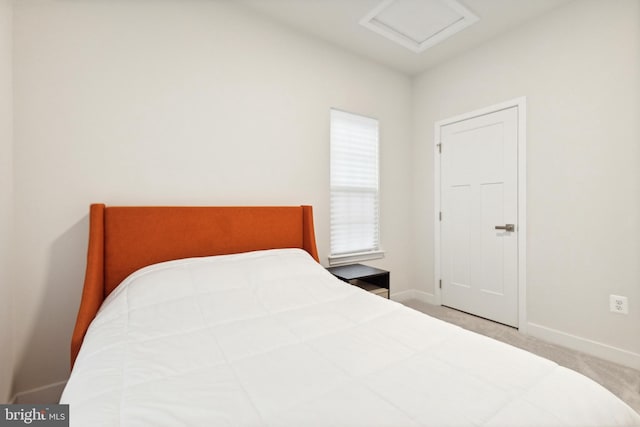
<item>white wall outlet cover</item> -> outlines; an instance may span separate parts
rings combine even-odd
[[[610,295],[610,311],[612,312],[624,314],[628,314],[628,298],[624,296]]]

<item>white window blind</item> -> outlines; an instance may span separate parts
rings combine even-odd
[[[333,109],[331,109],[330,143],[330,223],[331,257],[379,251],[379,155],[378,120]]]

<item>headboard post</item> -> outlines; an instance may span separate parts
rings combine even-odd
[[[317,249],[315,236],[313,216],[313,211],[312,206],[306,205],[302,205],[303,217],[303,248],[318,262],[320,263]]]
[[[104,292],[104,222],[105,204],[92,204],[90,207],[90,215],[89,240],[87,256],[87,265],[80,307],[78,313],[76,323],[72,337],[71,348],[71,366],[72,368],[78,353],[88,327],[98,311],[105,297]]]

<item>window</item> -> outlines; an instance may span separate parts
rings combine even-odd
[[[331,254],[329,259],[332,264],[362,259],[371,259],[381,256],[379,237],[379,155],[378,120],[333,109],[331,109],[330,146],[330,224]]]

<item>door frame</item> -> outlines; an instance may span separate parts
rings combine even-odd
[[[441,138],[441,128],[447,125],[515,107],[517,108],[518,116],[517,148],[518,158],[517,189],[518,193],[517,204],[518,234],[517,232],[518,244],[517,266],[518,270],[517,280],[518,296],[518,331],[527,333],[526,292],[526,238],[527,232],[526,217],[526,98],[524,96],[435,122],[433,148],[434,158],[434,255],[434,302],[438,305],[442,305],[442,293],[439,285],[441,278],[441,234],[440,227],[441,195],[441,173],[439,149]]]

